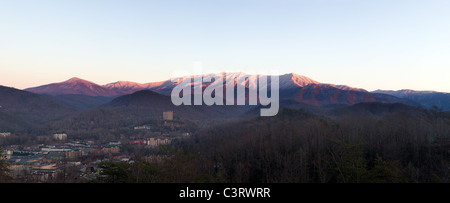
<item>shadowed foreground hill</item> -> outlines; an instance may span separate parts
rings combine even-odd
[[[334,119],[315,115],[303,110],[295,110],[283,109],[276,117],[261,117],[249,120],[243,120],[203,130],[187,141],[181,144],[187,153],[193,156],[190,161],[177,166],[190,169],[189,174],[200,174],[213,180],[221,182],[375,182],[435,182],[448,181],[448,168],[450,161],[449,147],[448,143],[450,131],[450,120],[444,116],[420,117],[411,114],[399,113],[387,113],[383,116],[375,117],[369,114],[363,114],[357,117],[342,117]],[[195,181],[196,176],[190,176],[186,173],[181,173],[189,181]],[[174,172],[182,169],[171,166],[170,170]],[[180,158],[187,155],[180,154]]]
[[[32,124],[43,124],[72,114],[76,112],[74,108],[70,106],[55,100],[49,96],[36,94],[8,87],[0,86],[0,111]]]
[[[30,129],[33,127],[28,123],[28,122],[21,118],[11,115],[0,110],[0,132],[19,132],[21,133],[26,132]]]
[[[133,133],[128,131],[135,126],[153,123],[161,123],[163,112],[168,111],[173,111],[176,122],[180,122],[182,128],[190,131],[196,128],[197,125],[210,125],[222,122],[227,119],[233,118],[241,115],[247,111],[248,107],[244,106],[203,106],[185,105],[177,106],[173,105],[170,96],[166,96],[149,90],[142,90],[129,95],[120,96],[112,101],[97,108],[84,111],[62,119],[45,127],[49,130],[56,132],[62,131],[69,132],[74,136],[89,136],[103,139],[107,136],[122,134]]]
[[[194,119],[192,120],[203,119],[237,117],[246,112],[250,108],[247,106],[227,106],[223,105],[221,106],[215,105],[211,106],[203,105],[185,105],[175,106],[172,102],[170,96],[163,95],[149,90],[142,90],[129,95],[121,96],[106,104],[101,106],[101,108],[108,109],[120,112],[126,112],[138,116],[150,116],[161,117],[164,111],[174,111],[175,115],[188,119]]]
[[[382,116],[394,113],[402,113],[419,116],[425,116],[430,113],[430,112],[425,109],[417,107],[411,106],[406,105],[401,103],[384,103],[371,102],[367,103],[360,103],[353,105],[345,107],[329,110],[327,115],[334,116],[345,116],[343,115],[352,116],[359,116],[363,115],[370,116],[368,115],[378,116]]]
[[[60,102],[64,103],[73,107],[77,109],[78,110],[86,110],[95,108],[107,103],[113,100],[113,98],[111,97],[95,96],[82,95],[72,94],[66,94],[64,95],[52,95],[52,98]]]

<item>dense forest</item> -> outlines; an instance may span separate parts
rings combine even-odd
[[[102,162],[100,166],[104,174],[93,182],[218,182],[241,183],[353,183],[449,182],[450,172],[450,116],[436,109],[413,113],[397,112],[382,115],[362,114],[351,114],[334,117],[313,114],[305,110],[282,109],[276,117],[257,117],[252,119],[238,120],[217,126],[203,129],[196,133],[192,137],[161,148],[159,152],[165,159],[156,163],[148,163],[137,157],[135,163]]]

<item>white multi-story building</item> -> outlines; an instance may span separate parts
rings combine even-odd
[[[149,138],[144,140],[144,144],[151,146],[156,146],[170,144],[172,140],[171,138]]]
[[[11,133],[9,132],[2,132],[1,134],[0,132],[0,137],[7,137],[11,136]]]
[[[53,138],[56,140],[66,140],[67,138],[67,134],[66,133],[63,133],[59,134],[53,134]]]

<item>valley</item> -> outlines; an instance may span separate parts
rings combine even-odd
[[[76,77],[66,81],[23,90],[0,86],[0,145],[11,167],[12,182],[134,182],[138,180],[144,182],[325,182],[448,182],[450,123],[447,93],[419,93],[420,97],[404,95],[419,94],[412,91],[400,93],[385,91],[371,92],[343,85],[324,84],[297,74],[280,75],[279,99],[280,105],[278,114],[271,117],[260,117],[259,112],[265,105],[248,105],[250,83],[258,82],[258,76],[234,73],[234,77],[243,77],[242,83],[234,83],[234,98],[243,97],[247,105],[174,105],[169,94],[178,83],[170,80],[145,84],[121,81],[102,86]],[[223,74],[223,84],[212,81],[201,87],[203,91],[210,86],[222,85],[226,93],[226,82],[231,80]],[[117,172],[110,170],[117,167],[123,169],[119,178]],[[238,95],[238,85],[247,91]],[[203,77],[220,77],[216,75],[204,75]],[[424,99],[429,96],[437,101]]]

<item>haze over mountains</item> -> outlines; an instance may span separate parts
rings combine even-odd
[[[375,93],[379,93],[392,95],[401,98],[403,98],[415,101],[421,104],[425,107],[427,108],[431,108],[435,106],[442,109],[443,110],[450,110],[450,94],[448,93],[439,92],[431,91],[416,91],[407,89],[405,90],[392,91],[390,90],[377,90],[372,92]]]

